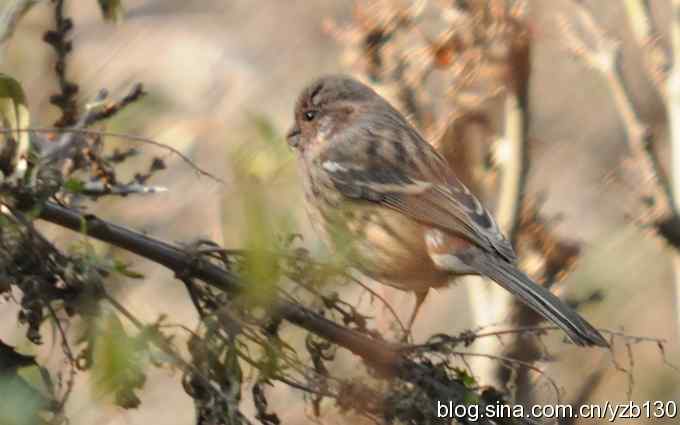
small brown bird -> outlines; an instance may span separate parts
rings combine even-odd
[[[504,237],[494,219],[469,190],[457,179],[445,160],[437,153],[394,107],[369,87],[349,77],[327,76],[317,80],[303,90],[297,101],[294,114],[295,124],[287,135],[288,144],[295,149],[304,183],[307,208],[313,225],[333,247],[347,251],[350,259],[359,270],[382,283],[416,293],[416,305],[409,323],[409,329],[430,288],[447,285],[453,278],[464,275],[481,275],[492,279],[540,314],[562,328],[576,345],[609,346],[597,330],[545,288],[535,283],[514,265],[516,256],[510,242]]]

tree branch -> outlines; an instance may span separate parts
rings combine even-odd
[[[617,110],[622,120],[628,146],[642,175],[642,185],[651,184],[650,193],[643,193],[641,197],[650,196],[653,202],[651,210],[654,227],[660,236],[675,249],[671,254],[676,291],[676,299],[680,299],[680,167],[680,69],[677,65],[677,61],[680,56],[680,0],[672,0],[671,38],[672,54],[676,62],[668,76],[662,75],[662,63],[668,61],[661,58],[658,49],[647,54],[655,54],[652,68],[648,70],[665,101],[669,124],[671,149],[671,175],[674,182],[669,182],[661,167],[660,162],[653,151],[655,137],[649,126],[638,117],[620,68],[620,42],[607,34],[583,5],[575,4],[581,24],[594,40],[593,46],[588,46],[567,21],[560,20],[565,45],[570,52],[604,77],[613,98]],[[627,0],[626,5],[636,39],[641,42],[651,38],[651,22],[648,6],[640,1]],[[665,86],[660,84],[665,77]],[[680,312],[676,318],[680,322]]]
[[[342,347],[361,357],[365,362],[386,377],[394,377],[410,383],[426,393],[434,400],[445,402],[451,401],[454,405],[474,403],[484,410],[485,404],[479,395],[459,382],[436,372],[430,365],[411,360],[396,347],[343,327],[328,319],[302,306],[283,300],[275,300],[272,311],[287,321]],[[243,289],[243,284],[236,275],[202,259],[193,257],[173,245],[105,221],[91,215],[85,215],[49,202],[44,205],[39,217],[48,222],[79,232],[83,231],[89,236],[131,252],[164,266],[182,276],[189,275],[223,291],[234,294]],[[493,424],[493,422],[481,419],[476,421],[472,418],[458,418],[463,423]]]

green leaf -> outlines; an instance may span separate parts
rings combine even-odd
[[[276,146],[283,144],[282,138],[274,126],[271,120],[267,117],[261,114],[252,114],[250,117],[257,132],[260,138],[265,142],[271,145],[276,144]]]
[[[145,276],[142,274],[129,269],[128,265],[119,260],[114,260],[114,271],[120,274],[129,278],[136,279],[143,279]]]
[[[104,394],[114,393],[116,404],[126,409],[138,407],[141,402],[134,391],[140,389],[145,385],[146,377],[144,371],[147,343],[146,337],[138,338],[129,337],[118,318],[115,314],[107,314],[100,318],[94,338],[93,367],[94,384],[97,390]]]
[[[23,425],[29,425],[43,423],[40,417],[40,413],[48,406],[49,402],[36,389],[17,374],[0,373],[0,402],[0,424]]]
[[[283,139],[272,123],[265,115],[250,114],[253,136],[249,143],[237,145],[230,155],[229,161],[235,180],[234,184],[236,200],[230,199],[231,205],[240,204],[242,213],[234,224],[239,229],[242,245],[247,254],[239,264],[243,278],[247,284],[239,299],[246,305],[257,305],[267,307],[277,294],[278,285],[284,274],[280,254],[282,247],[282,238],[294,232],[295,217],[287,206],[286,197],[276,182],[292,158]]]
[[[3,73],[0,73],[0,117],[4,128],[15,130],[28,128],[30,124],[30,116],[27,105],[26,98],[21,84],[13,78]],[[30,144],[29,133],[25,132],[17,132],[12,136],[18,144],[15,157],[19,159],[27,157]],[[6,142],[11,135],[6,134],[4,138]],[[8,146],[5,144],[2,149],[3,150]]]
[[[0,424],[27,425],[40,422],[39,413],[49,406],[49,400],[40,389],[45,385],[41,378],[41,367],[35,363],[34,357],[18,353],[14,348],[0,341],[0,395]],[[46,392],[50,388],[44,388]]]
[[[98,0],[99,5],[104,19],[116,23],[120,22],[124,19],[125,11],[121,0]]]
[[[85,188],[85,186],[84,182],[78,179],[72,178],[71,178],[66,181],[65,181],[63,185],[63,189],[69,192],[78,194],[83,192]]]
[[[268,343],[263,346],[263,351],[262,355],[258,361],[258,370],[260,379],[268,380],[273,377],[278,375],[285,369],[285,365],[280,360],[281,356],[280,351],[274,344]]]
[[[473,376],[469,374],[467,370],[460,368],[455,367],[454,370],[456,374],[457,379],[461,381],[467,388],[473,388],[477,386],[476,380]]]
[[[281,270],[278,255],[274,252],[277,230],[283,230],[282,224],[267,206],[267,201],[262,192],[262,187],[253,187],[251,191],[245,192],[243,200],[245,223],[245,246],[247,253],[243,263],[243,277],[248,284],[243,294],[245,302],[259,305],[267,305],[276,297],[277,286],[281,277]]]
[[[282,135],[276,128],[269,118],[260,114],[250,114],[249,117],[255,131],[257,139],[255,143],[249,143],[242,151],[237,153],[242,161],[240,165],[244,172],[263,181],[271,182],[285,169],[292,158]]]

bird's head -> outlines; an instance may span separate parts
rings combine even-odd
[[[371,88],[350,77],[344,76],[326,76],[318,79],[304,88],[297,100],[294,112],[294,123],[287,135],[288,144],[302,153],[311,146],[320,146],[331,142],[336,134],[351,125],[358,113],[375,99],[380,97]]]

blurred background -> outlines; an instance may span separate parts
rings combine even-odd
[[[105,87],[115,96],[124,94],[134,82],[142,82],[149,95],[114,118],[106,130],[142,135],[177,148],[204,169],[224,180],[224,184],[199,176],[177,157],[139,145],[145,154],[126,164],[131,174],[155,155],[163,156],[168,169],[155,175],[151,184],[168,187],[167,193],[102,200],[93,211],[100,216],[168,241],[188,243],[204,237],[227,247],[242,247],[248,240],[249,195],[255,190],[266,204],[267,221],[303,235],[303,245],[322,258],[327,255],[311,229],[304,211],[294,159],[282,139],[292,120],[292,110],[298,92],[310,81],[325,73],[350,73],[370,82],[355,39],[338,37],[340,30],[365,21],[375,10],[358,15],[354,2],[328,0],[124,1],[125,18],[117,24],[103,23],[96,1],[69,1],[66,7],[75,24],[68,74],[80,84],[79,100],[89,102]],[[582,304],[580,312],[599,328],[665,340],[665,356],[677,365],[680,351],[670,248],[640,218],[648,214],[640,201],[642,183],[635,170],[637,158],[630,155],[625,129],[605,79],[567,51],[558,17],[578,22],[577,2],[556,0],[551,2],[529,1],[525,18],[531,45],[528,195],[542,200],[541,209],[556,234],[579,245],[580,255],[558,290],[565,298],[579,300],[600,292],[602,300]],[[639,342],[627,347],[614,341],[614,354],[562,344],[560,334],[544,338],[554,359],[537,365],[560,385],[563,400],[572,401],[587,393],[587,401],[624,403],[631,400],[680,400],[680,372],[666,365],[656,342]],[[140,409],[124,410],[112,404],[109,395],[98,391],[87,374],[81,374],[68,410],[72,423],[177,424],[194,421],[193,405],[182,389],[178,371],[150,368]],[[43,32],[52,25],[53,12],[47,1],[28,12],[2,54],[2,70],[24,84],[34,126],[49,127],[58,115],[47,99],[55,90],[52,50],[42,41]],[[634,37],[623,1],[584,1],[599,25],[612,37],[621,41],[621,72],[639,118],[655,132],[659,158],[668,159],[666,108],[647,72],[643,50]],[[153,323],[161,313],[189,327],[198,322],[183,286],[167,270],[126,253],[94,244],[127,260],[148,279],[141,281],[116,279],[110,289],[139,317]],[[489,285],[475,280],[432,293],[413,330],[416,343],[436,333],[456,334],[468,329],[508,321],[501,313],[490,323],[477,323],[469,303],[470,285]],[[58,368],[62,352],[49,342],[36,349],[25,341],[25,329],[15,327],[16,306],[8,302],[0,307],[0,339],[36,355],[40,361]],[[271,407],[285,423],[312,423],[301,394],[279,384],[269,392]],[[354,287],[335,288],[376,319],[376,327],[389,328],[388,318],[379,304],[372,304]],[[670,1],[649,0],[650,10],[663,45],[668,45]],[[372,283],[406,320],[414,301],[411,295],[383,288]],[[420,2],[427,8],[420,29],[433,40],[442,29],[434,2]],[[556,402],[546,383],[534,376],[540,402]],[[72,240],[75,235],[44,225],[44,230],[61,244]],[[346,423],[350,418],[329,413],[321,423]],[[676,423],[677,419],[635,419],[627,423]],[[351,371],[357,360],[349,355],[337,366]],[[245,395],[242,411],[253,415],[251,403]],[[378,88],[388,97],[394,94],[387,85]],[[111,140],[111,146],[128,146],[127,141]],[[442,101],[430,90],[432,105]],[[435,124],[425,134],[437,134]],[[484,351],[473,343],[471,352]],[[433,122],[447,117],[434,115]]]

